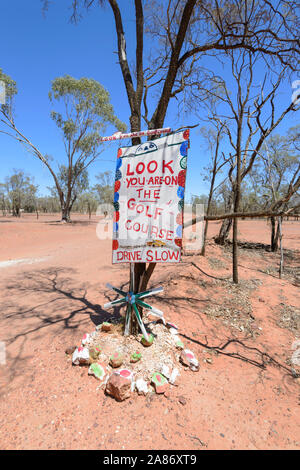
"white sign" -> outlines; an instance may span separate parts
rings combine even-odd
[[[181,257],[184,199],[189,131],[187,130],[135,146],[119,148],[118,155],[115,182],[114,203],[113,246],[113,263],[128,262],[179,262]]]

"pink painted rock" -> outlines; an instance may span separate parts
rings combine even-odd
[[[81,346],[77,348],[76,348],[73,354],[72,359],[72,363],[75,365],[88,365],[90,361],[89,350],[87,347],[83,347]]]
[[[198,371],[199,369],[199,363],[195,356],[193,352],[187,349],[184,349],[181,353],[181,354],[179,359],[182,364],[189,367],[192,371]]]
[[[167,379],[160,373],[156,372],[152,375],[151,382],[155,388],[155,392],[158,394],[163,394],[167,391],[169,387]]]
[[[116,368],[120,367],[122,364],[124,359],[122,354],[119,352],[115,352],[110,358],[110,362],[111,367]]]
[[[81,342],[83,346],[85,346],[89,340],[90,338],[90,336],[87,332],[82,338]]]
[[[118,401],[122,401],[128,398],[130,398],[131,394],[131,382],[128,378],[124,377],[117,372],[114,372],[109,378],[107,382],[105,392],[109,395],[113,397]]]
[[[141,343],[144,345],[142,346],[148,347],[152,345],[154,340],[154,338],[152,334],[148,334],[148,339],[147,341],[143,334],[141,341]]]
[[[133,377],[133,372],[128,369],[121,369],[115,372],[117,373],[122,377],[130,381],[132,381]]]

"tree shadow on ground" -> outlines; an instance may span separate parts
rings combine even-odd
[[[2,318],[11,322],[15,320],[19,321],[28,319],[32,325],[32,320],[36,320],[37,324],[20,332],[5,341],[10,344],[20,337],[23,337],[53,325],[61,325],[62,330],[67,329],[77,329],[82,323],[83,317],[88,316],[95,326],[96,326],[104,321],[117,322],[121,321],[120,307],[114,307],[111,314],[105,310],[98,304],[91,302],[87,296],[87,286],[84,282],[81,287],[69,276],[76,273],[75,269],[54,267],[49,269],[36,270],[23,273],[13,278],[5,287],[8,296],[14,299],[14,302],[5,304],[3,310],[6,312]],[[40,300],[34,306],[26,307],[26,296],[31,293],[36,294],[36,298]],[[21,299],[24,299],[24,303],[20,304]]]
[[[300,375],[294,370],[281,363],[269,354],[256,347],[250,346],[240,339],[232,338],[228,338],[223,344],[217,345],[213,345],[209,344],[206,335],[204,343],[183,333],[181,333],[180,336],[207,349],[212,350],[220,354],[252,365],[262,370],[266,370],[269,365],[277,368],[283,372],[285,380],[298,378]],[[236,350],[230,352],[225,350],[231,346],[235,346]]]
[[[48,336],[45,347],[53,342],[55,337],[59,337],[58,343],[64,345],[65,341],[72,341],[72,335],[67,335],[66,331],[75,333],[78,328],[82,328],[86,324],[90,329],[90,320],[96,326],[105,321],[118,324],[123,319],[119,307],[114,307],[111,312],[106,311],[99,305],[89,300],[87,292],[89,287],[87,283],[80,283],[72,277],[77,271],[70,268],[53,267],[46,269],[23,272],[10,278],[2,288],[4,293],[1,308],[2,314],[0,318],[1,339],[6,343],[6,365],[4,373],[0,381],[0,394],[6,393],[9,387],[16,378],[23,379],[29,374],[34,375],[31,365],[27,370],[25,375],[26,366],[30,365],[30,361],[37,353],[33,351],[42,347],[34,342]],[[118,295],[113,294],[114,299],[109,298],[109,292],[104,292],[105,297],[113,301]],[[121,287],[125,287],[126,283]]]
[[[76,226],[82,226],[97,225],[99,221],[91,220],[90,222],[89,220],[85,221],[71,221],[67,223],[63,221],[59,220],[55,220],[57,221],[42,221],[41,223],[49,225],[63,226],[64,225],[69,227]]]

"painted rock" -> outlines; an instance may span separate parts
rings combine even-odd
[[[130,381],[132,381],[134,373],[128,369],[121,369],[115,372],[117,373],[122,377]]]
[[[122,354],[119,352],[115,352],[110,358],[110,362],[109,360],[110,365],[114,368],[117,368],[121,366],[123,362],[124,359]]]
[[[85,333],[83,337],[82,338],[81,343],[84,347],[86,345],[90,338],[90,336],[87,332],[86,335]]]
[[[160,373],[156,372],[152,375],[151,382],[154,385],[156,393],[159,394],[163,394],[167,391],[168,387],[168,383],[167,379]]]
[[[101,331],[105,331],[106,332],[111,331],[112,327],[112,325],[108,322],[103,322],[101,326]]]
[[[140,352],[139,354],[138,350],[137,352],[134,352],[131,356],[130,361],[131,363],[135,363],[139,361],[140,360],[142,356]]]
[[[91,360],[97,360],[99,356],[101,353],[101,349],[99,347],[89,348],[89,353]]]
[[[90,361],[89,350],[87,347],[83,347],[81,346],[77,348],[76,348],[73,354],[72,359],[72,363],[75,365],[88,365]]]
[[[106,384],[105,392],[109,395],[113,397],[118,401],[122,401],[128,398],[130,398],[131,394],[131,380],[122,376],[118,373],[114,372],[109,378]]]
[[[192,371],[198,371],[199,369],[199,363],[195,356],[193,352],[187,349],[186,349],[182,351],[179,359],[182,364],[189,367]]]
[[[92,375],[102,382],[104,382],[107,372],[105,365],[101,363],[100,363],[95,362],[90,365],[88,372],[89,375]]]
[[[147,341],[143,335],[141,341],[141,343],[144,345],[142,346],[148,347],[152,345],[153,344],[154,338],[152,334],[150,334],[148,335],[148,339]]]
[[[177,342],[176,340],[176,348],[180,350],[183,350],[184,348],[184,343],[182,341],[178,340]]]
[[[76,350],[77,346],[71,346],[67,348],[66,347],[65,354],[69,355],[74,354],[72,353]]]
[[[144,379],[140,378],[141,379],[137,379],[135,383],[135,386],[139,395],[145,395],[149,392],[147,383]]]

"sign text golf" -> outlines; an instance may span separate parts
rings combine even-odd
[[[181,256],[183,221],[183,204],[186,173],[186,166],[189,131],[183,131],[135,146],[119,148],[118,154],[114,193],[113,255],[113,263],[128,262],[179,262]]]

